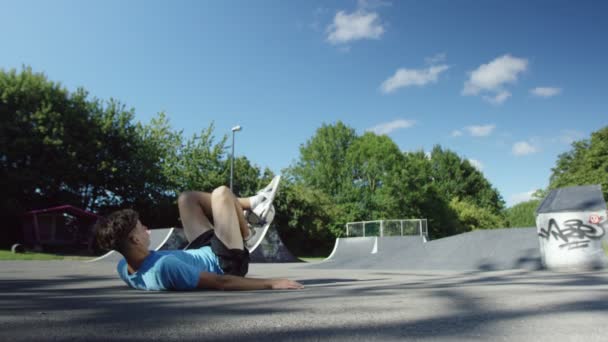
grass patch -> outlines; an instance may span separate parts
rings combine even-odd
[[[62,255],[47,253],[36,253],[32,252],[20,253],[13,253],[9,250],[0,250],[0,260],[6,261],[11,260],[86,260],[92,258],[89,256],[84,256]]]

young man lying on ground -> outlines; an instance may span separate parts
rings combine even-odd
[[[116,250],[126,258],[118,263],[117,270],[120,278],[131,287],[143,290],[182,290],[205,289],[231,290],[290,289],[302,289],[302,284],[286,279],[264,279],[244,278],[248,271],[249,253],[245,245],[254,233],[245,219],[243,211],[248,209],[254,212],[262,222],[273,219],[274,209],[271,203],[277,188],[280,176],[276,176],[269,185],[255,196],[248,198],[237,198],[225,185],[215,189],[212,193],[198,192],[185,192],[178,197],[178,205],[185,235],[190,243],[185,250],[161,251],[148,251],[150,241],[148,228],[139,221],[138,213],[133,210],[127,209],[115,212],[99,222],[96,227],[97,241],[102,248]]]

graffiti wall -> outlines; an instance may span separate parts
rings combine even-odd
[[[537,216],[536,221],[539,239],[541,256],[544,266],[550,269],[594,269],[608,267],[608,261],[602,245],[602,241],[606,235],[608,227],[607,212],[602,210],[593,212],[572,212],[544,213]]]

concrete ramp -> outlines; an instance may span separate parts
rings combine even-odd
[[[150,247],[156,250],[160,250],[164,246],[165,246],[172,236],[176,228],[165,228],[159,229],[150,230]],[[91,260],[87,260],[86,262],[98,262],[100,261],[117,263],[119,261],[124,258],[121,254],[113,250],[103,255],[98,257]]]
[[[354,266],[359,263],[363,262],[377,251],[377,237],[352,237],[350,238],[337,238],[335,244],[334,248],[330,256],[322,262],[314,265],[324,266],[328,268],[346,268]]]
[[[388,265],[382,268],[393,268],[401,265],[400,258],[406,258],[418,260],[423,259],[425,255],[424,244],[421,236],[402,236],[397,237],[371,237],[337,238],[334,250],[330,256],[323,262],[313,265],[320,268],[336,268],[355,269],[378,268],[379,265]]]
[[[371,256],[370,260],[362,265],[366,268],[369,267],[378,267],[378,265],[386,265],[386,268],[402,268],[404,264],[411,265],[415,265],[428,258],[428,252],[422,236],[398,236],[393,237],[379,237],[377,245],[377,253]]]
[[[278,263],[301,262],[298,258],[294,256],[284,244],[281,239],[275,226],[272,226],[266,230],[263,238],[260,243],[256,244],[254,249],[250,251],[251,262],[258,263]]]
[[[479,230],[431,241],[425,243],[420,236],[365,238],[343,238],[337,239],[334,254],[323,263],[306,265],[315,268],[389,269],[412,270],[466,270],[487,271],[513,269],[540,269],[541,265],[536,228],[518,228]],[[375,247],[375,253],[370,252]]]
[[[422,264],[426,269],[441,270],[480,270],[485,271],[515,269],[541,269],[540,254],[536,227],[531,228],[513,228],[482,230],[478,230],[454,236],[428,242],[426,246],[431,255],[429,259]]]

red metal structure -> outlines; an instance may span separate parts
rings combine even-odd
[[[63,205],[61,206],[27,212],[23,218],[23,233],[24,243],[29,245],[56,248],[67,247],[79,249],[89,249],[92,236],[92,227],[101,216],[95,214],[70,205]]]

